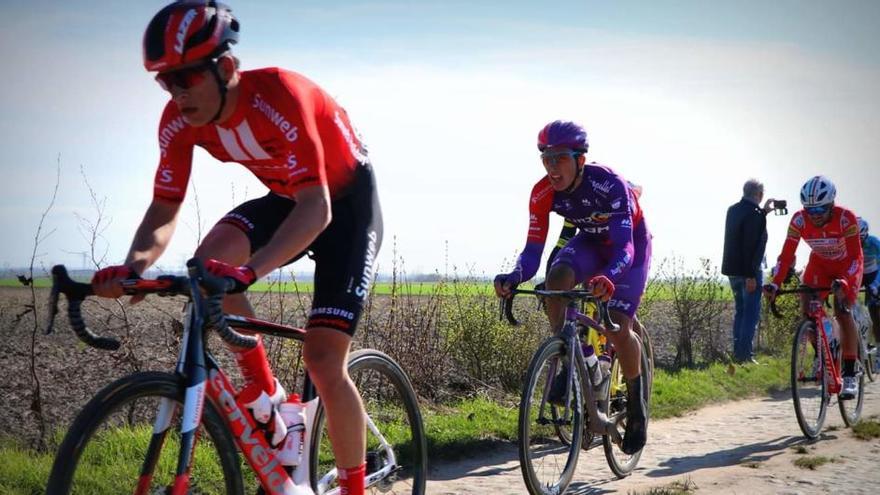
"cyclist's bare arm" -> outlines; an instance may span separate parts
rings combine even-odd
[[[137,230],[124,265],[131,267],[137,274],[141,274],[159,258],[169,243],[175,228],[181,203],[155,197],[147,210],[141,223]],[[121,297],[123,293],[118,279],[113,279],[93,286],[95,294],[104,297]],[[137,300],[144,298],[140,296]]]
[[[247,263],[259,279],[285,263],[297,254],[303,252],[329,224],[332,218],[329,190],[326,185],[317,185],[304,188],[296,192],[295,197],[296,205],[288,216],[279,227],[267,245],[255,253]]]

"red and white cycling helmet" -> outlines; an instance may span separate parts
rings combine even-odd
[[[830,205],[834,202],[836,195],[836,189],[833,183],[827,178],[823,176],[815,176],[807,181],[803,186],[800,193],[800,201],[805,208],[824,206]]]
[[[240,23],[233,17],[230,7],[222,3],[210,1],[182,0],[167,5],[154,16],[146,29],[143,40],[143,49],[144,65],[147,71],[163,71],[172,70],[181,65],[203,59],[213,58],[227,51],[230,45],[238,42]]]

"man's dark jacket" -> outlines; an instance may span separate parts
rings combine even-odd
[[[721,270],[723,275],[755,278],[761,270],[761,263],[764,255],[767,238],[765,213],[761,207],[748,199],[744,198],[727,210],[723,257]]]

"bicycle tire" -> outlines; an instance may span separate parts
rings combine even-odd
[[[842,419],[847,427],[851,427],[858,423],[861,417],[864,401],[865,374],[863,371],[865,360],[859,359],[854,363],[857,379],[858,377],[858,391],[855,398],[850,400],[841,400],[838,396],[838,404]],[[865,354],[862,344],[860,333],[861,332],[857,331],[858,346],[860,354]],[[842,359],[842,350],[837,355],[839,369],[842,369],[843,360]]]
[[[181,410],[186,390],[176,375],[160,372],[140,372],[121,378],[103,388],[82,409],[69,428],[57,452],[47,484],[47,495],[65,495],[69,493],[134,493],[141,467],[139,464],[130,488],[126,484],[125,473],[120,471],[120,456],[145,461],[145,454],[138,457],[134,441],[144,436],[147,444],[152,436],[153,421],[149,413],[157,411],[158,401],[169,399],[176,402]],[[243,495],[244,490],[240,468],[241,464],[235,443],[220,415],[211,402],[205,401],[198,444],[191,469],[191,493],[209,493]],[[153,480],[166,483],[173,482],[179,450],[167,448],[174,443],[172,436],[166,434],[156,467],[162,472],[154,474]],[[214,447],[213,452],[219,465],[203,464],[208,444]],[[217,467],[222,470],[223,483],[208,476]],[[180,414],[174,415],[177,424],[165,432],[178,431]],[[99,454],[106,454],[103,442],[112,447],[112,452],[102,458]],[[108,481],[90,479],[92,475],[99,476],[111,477]],[[131,422],[142,418],[147,420],[132,427]],[[115,413],[122,413],[122,418],[116,418]],[[96,464],[103,460],[107,465]],[[108,483],[108,488],[98,488]]]
[[[791,386],[793,403],[798,424],[804,435],[809,439],[817,438],[824,424],[829,400],[827,393],[827,375],[824,356],[825,349],[821,342],[816,325],[811,320],[805,320],[799,324],[794,336],[791,359]]]
[[[416,394],[408,377],[399,365],[385,353],[371,349],[364,349],[351,353],[348,362],[348,370],[360,393],[369,417],[374,421],[389,426],[382,435],[400,434],[401,426],[409,432],[402,443],[391,438],[386,438],[392,443],[398,466],[392,474],[365,488],[381,492],[424,494],[426,489],[427,471],[427,445],[423,422]],[[319,403],[311,429],[310,460],[310,477],[313,491],[319,495],[329,490],[319,491],[318,481],[328,472],[335,468],[328,436],[325,428],[326,418],[323,404]],[[375,372],[390,383],[394,396],[402,403],[389,408],[385,399],[388,389],[381,390],[382,384],[372,382],[367,372]],[[381,458],[381,451],[371,451],[371,443],[378,440],[368,431],[368,453],[373,452],[381,462],[388,462],[387,458]],[[405,423],[398,423],[405,415]],[[321,459],[323,446],[324,460]]]
[[[571,426],[569,442],[560,442],[555,425],[541,425],[537,423],[538,413],[545,388],[551,383],[555,375],[556,368],[562,368],[562,364],[567,358],[567,346],[562,338],[553,336],[545,340],[534,354],[529,366],[520,402],[520,408],[518,420],[518,446],[521,469],[525,484],[530,494],[534,495],[564,492],[572,480],[581,448],[584,424],[583,412],[584,392],[581,387],[584,381],[575,365],[569,401]],[[551,474],[549,482],[543,480],[544,464],[550,469],[558,467],[563,457],[564,462],[558,474]],[[534,440],[537,448],[533,454],[531,448]],[[555,447],[552,442],[558,442],[562,447]],[[558,414],[550,413],[553,418],[557,418]],[[557,407],[546,403],[547,408]]]
[[[622,421],[618,422],[618,428],[622,438],[625,430],[626,394],[625,380],[618,359],[618,354],[616,351],[612,357],[611,372],[602,411],[610,418],[620,414]],[[609,435],[603,435],[603,447],[607,463],[614,474],[619,478],[629,476],[637,465],[644,448],[631,455],[623,453],[621,446],[615,443]],[[645,388],[643,392],[648,418],[650,424],[650,408],[653,383],[653,370],[648,353],[648,346],[641,344],[641,367]]]
[[[638,334],[641,339],[641,341],[647,354],[647,360],[649,365],[650,377],[651,378],[650,385],[652,387],[655,368],[654,352],[652,339],[646,326],[640,321],[638,322],[641,332]]]

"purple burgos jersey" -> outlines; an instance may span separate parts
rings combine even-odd
[[[561,215],[578,228],[578,234],[567,243],[553,262],[570,264],[574,268],[578,282],[584,282],[593,276],[604,275],[622,289],[631,288],[630,300],[635,299],[636,304],[629,303],[625,306],[636,306],[646,279],[650,256],[650,239],[636,193],[624,179],[607,167],[593,163],[585,165],[583,181],[575,190],[570,192],[554,191],[547,176],[543,177],[533,188],[529,204],[530,220],[526,245],[517,262],[517,269],[522,281],[528,280],[536,274],[548,233],[550,211]],[[639,274],[628,274],[635,267],[639,267]],[[638,280],[628,280],[634,276]]]

